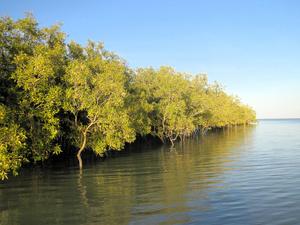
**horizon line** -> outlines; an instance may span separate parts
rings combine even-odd
[[[257,118],[257,120],[287,120],[290,119],[288,120],[296,119],[300,119],[300,117],[290,117],[292,118],[287,117],[284,117],[280,118]]]

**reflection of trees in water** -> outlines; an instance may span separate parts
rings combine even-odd
[[[191,206],[187,204],[189,192],[196,191],[199,195],[204,190],[222,181],[220,175],[231,167],[225,164],[239,157],[240,152],[238,149],[241,144],[249,143],[249,135],[253,129],[250,127],[236,127],[209,134],[202,138],[187,140],[182,144],[176,145],[176,151],[170,152],[167,146],[162,146],[160,151],[145,152],[139,157],[132,155],[124,160],[120,159],[115,163],[111,162],[102,166],[99,170],[94,172],[99,174],[94,178],[97,185],[91,186],[87,193],[94,193],[99,192],[99,196],[103,197],[103,204],[99,204],[100,198],[96,199],[91,195],[95,211],[101,211],[103,222],[114,224],[127,224],[132,217],[143,222],[152,223],[144,218],[154,217],[158,214],[165,215],[174,215],[174,213],[187,212]],[[189,218],[185,214],[179,217],[167,218],[174,222],[188,222]],[[118,162],[125,163],[121,164],[114,168]],[[126,169],[121,167],[125,165]],[[206,197],[204,192],[203,198]]]
[[[249,139],[252,127],[239,127],[208,134],[204,137],[187,140],[183,143],[176,146],[176,150],[170,152],[167,146],[162,146],[159,150],[145,151],[128,156],[112,159],[98,165],[86,168],[81,176],[76,169],[62,172],[53,171],[49,174],[44,173],[42,177],[38,174],[31,173],[31,177],[22,176],[9,180],[5,185],[5,190],[0,189],[1,206],[0,219],[5,224],[58,224],[66,223],[71,224],[128,224],[133,218],[137,221],[151,223],[151,218],[158,222],[163,222],[168,215],[172,215],[168,222],[188,222],[189,218],[186,214],[176,217],[174,213],[186,212],[191,210],[189,203],[191,193],[196,192],[199,198],[205,198],[205,191],[210,187],[222,182],[222,175],[226,169],[230,169],[229,162],[239,157],[239,145],[244,144],[249,144]]]
[[[54,179],[54,174],[48,174],[46,170],[40,173],[40,170],[35,170],[28,174],[23,174],[23,176],[13,177],[4,184],[0,190],[1,207],[0,218],[1,224],[59,224],[63,219],[66,216],[64,212],[65,207],[68,207],[65,200],[75,192],[71,190],[77,187],[72,183],[72,188],[65,188],[70,185],[69,180],[75,178],[70,174],[66,173],[60,174],[62,175],[56,174]],[[5,219],[2,216],[6,214],[8,214]]]

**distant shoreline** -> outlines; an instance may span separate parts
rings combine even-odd
[[[264,118],[260,119],[256,119],[259,121],[264,120],[300,120],[300,118]]]

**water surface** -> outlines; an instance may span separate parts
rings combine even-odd
[[[19,224],[30,225],[81,224],[85,225],[100,224],[208,224],[225,225],[241,224],[245,225],[268,224],[300,224],[300,120],[262,120],[257,126],[245,127],[240,127],[209,134],[202,138],[197,138],[176,145],[176,150],[170,150],[167,146],[153,147],[147,146],[121,156],[101,162],[86,164],[83,173],[79,173],[76,167],[68,166],[58,166],[51,169],[30,169],[22,170],[20,176],[11,178],[7,181],[0,183],[0,225],[12,225]]]

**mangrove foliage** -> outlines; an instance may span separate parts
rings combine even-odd
[[[67,43],[66,36],[57,25],[41,28],[32,16],[28,15],[24,18],[15,21],[8,17],[1,18],[0,25],[0,179],[6,179],[10,173],[15,174],[24,163],[44,161],[53,155],[57,155],[71,146],[76,152],[80,168],[82,168],[81,154],[87,149],[91,149],[96,154],[101,156],[109,150],[122,150],[126,143],[134,142],[137,136],[151,135],[157,137],[163,142],[173,145],[175,141],[182,140],[205,132],[210,129],[250,123],[256,119],[255,112],[249,107],[241,103],[238,98],[226,94],[222,86],[217,83],[209,84],[206,75],[192,75],[178,72],[170,67],[130,69],[126,62],[115,54],[105,49],[102,44],[89,41],[87,45],[83,46],[73,41]]]

